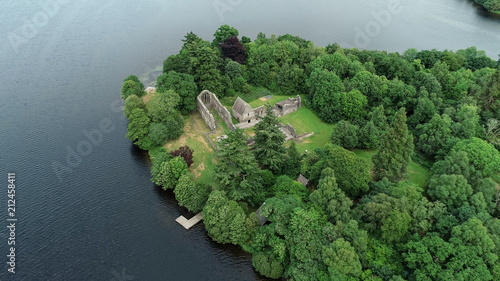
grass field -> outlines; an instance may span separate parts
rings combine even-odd
[[[411,160],[408,168],[409,180],[413,182],[422,187],[424,187],[429,177],[429,172],[426,168]],[[371,159],[377,153],[377,149],[357,149],[353,151],[358,157],[368,160],[370,170],[373,170],[374,165]]]
[[[249,102],[249,105],[254,109],[260,106],[264,105],[268,103],[272,106],[278,102],[288,99],[291,96],[282,96],[272,95],[272,98],[268,100],[264,98],[260,98]]]
[[[304,106],[297,111],[278,118],[283,125],[289,124],[293,126],[299,135],[306,133],[313,133],[313,135],[303,139],[300,143],[297,143],[297,148],[300,153],[302,153],[306,150],[311,151],[318,147],[322,147],[327,144],[330,140],[334,125],[325,123],[313,112]]]
[[[194,151],[193,156],[193,160],[194,162],[190,168],[190,170],[193,174],[200,182],[212,184],[215,171],[214,151],[210,145],[206,140],[203,134],[209,132],[210,130],[203,120],[198,112],[194,112],[188,116],[184,116],[185,121],[184,134],[178,139],[167,142],[164,146],[168,151],[176,150],[180,147],[187,145]],[[225,122],[219,122],[218,125],[219,126]]]

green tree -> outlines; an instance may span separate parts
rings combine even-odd
[[[442,201],[447,205],[449,209],[457,208],[463,205],[468,199],[472,194],[473,190],[465,178],[461,175],[441,175],[433,177],[429,181],[428,188],[427,192],[433,199]]]
[[[430,93],[434,93],[440,95],[441,95],[442,91],[442,89],[441,85],[433,74],[425,71],[417,71],[414,75],[413,83],[412,84],[416,90],[422,87],[424,87]]]
[[[429,122],[422,125],[417,125],[417,130],[420,134],[418,139],[417,148],[419,150],[429,157],[435,157],[438,155],[443,155],[447,153],[455,140],[454,139],[451,134],[451,130],[452,122],[450,117],[445,114],[441,115],[435,114]]]
[[[151,172],[152,177],[151,181],[156,184],[159,185],[159,176],[162,170],[162,163],[167,162],[173,158],[163,147],[161,147],[158,153],[152,154],[153,151],[149,151],[151,158],[152,163]]]
[[[310,201],[322,209],[327,215],[330,222],[335,223],[338,221],[348,222],[350,218],[350,209],[353,203],[337,185],[333,170],[330,168],[325,168],[322,173],[322,179],[319,181],[318,188],[309,195]]]
[[[158,168],[153,175],[152,181],[157,185],[161,186],[165,190],[170,189],[174,189],[177,184],[180,177],[184,174],[189,173],[186,163],[182,157],[175,157],[167,161],[162,162]]]
[[[382,238],[389,242],[396,242],[396,243],[400,242],[404,235],[406,235],[408,232],[412,218],[406,211],[393,210],[388,217],[383,220],[381,229],[382,233]]]
[[[194,81],[194,77],[188,74],[178,73],[174,71],[170,71],[161,75],[157,77],[157,92],[165,92],[171,90],[179,95],[179,101],[177,107],[182,114],[187,114],[196,109],[196,98],[198,94],[198,89]]]
[[[432,232],[421,238],[418,234],[414,234],[411,240],[404,245],[405,250],[403,254],[406,264],[409,268],[414,270],[412,274],[418,280],[453,280],[453,271],[447,268],[447,260],[455,254],[455,250],[451,244],[440,238],[438,233],[432,233]]]
[[[399,79],[406,82],[410,81],[412,75],[414,70],[412,66],[409,62],[402,59],[396,54],[390,53],[377,63],[376,64],[377,74],[386,76],[389,79]]]
[[[389,129],[389,125],[385,114],[385,110],[383,105],[381,105],[374,108],[373,109],[371,113],[370,111],[370,119],[379,130],[385,134],[385,132]]]
[[[333,104],[326,105],[332,107],[333,114],[332,118],[336,121],[342,119],[351,121],[360,118],[364,117],[365,113],[365,108],[367,105],[367,98],[357,90],[353,90],[349,92],[333,93]]]
[[[301,156],[296,147],[296,143],[295,141],[291,141],[289,146],[287,149],[283,164],[282,172],[287,175],[293,178],[297,178],[300,172],[301,158]]]
[[[322,233],[323,228],[327,222],[325,215],[313,209],[306,210],[301,208],[296,208],[291,215],[289,230],[285,235],[290,257],[290,263],[286,271],[286,277],[295,280],[312,280],[317,279],[318,274],[326,274],[327,268],[322,259],[322,253],[323,247],[326,243],[325,239]]]
[[[226,59],[226,63],[224,71],[225,74],[230,75],[228,76],[232,79],[234,79],[243,75],[242,65],[235,61]]]
[[[169,140],[169,131],[167,127],[162,123],[150,123],[149,126],[149,131],[148,135],[152,142],[159,146],[160,146],[164,145],[167,140]]]
[[[280,236],[284,236],[288,232],[288,228],[293,210],[296,208],[302,208],[303,204],[297,197],[290,195],[278,197],[272,197],[266,200],[262,206],[260,214],[266,217],[268,221],[270,221],[274,232]]]
[[[479,103],[485,111],[497,112],[497,115],[494,117],[498,118],[498,112],[500,109],[500,70],[497,69],[495,73],[492,76],[490,81],[479,98]]]
[[[151,121],[149,117],[148,117],[143,109],[137,108],[138,109],[133,109],[129,116],[129,121],[127,133],[127,138],[135,144],[142,148],[145,140],[149,132],[149,125]]]
[[[335,127],[332,134],[331,139],[332,143],[343,147],[347,149],[352,149],[358,147],[358,133],[359,129],[358,126],[351,124],[347,121],[339,121]]]
[[[186,207],[189,211],[193,212],[197,212],[203,209],[206,202],[211,191],[211,186],[195,182],[192,173],[185,173],[180,177],[178,182],[174,190],[175,195],[176,199],[180,205]]]
[[[210,237],[215,241],[222,244],[231,243],[236,245],[244,242],[248,239],[248,235],[246,231],[245,224],[246,218],[244,210],[240,207],[236,201],[230,200],[227,197],[225,191],[212,191],[209,196],[207,201],[203,209],[204,224]]]
[[[340,188],[348,195],[352,197],[356,197],[362,193],[367,192],[369,188],[368,183],[370,179],[368,164],[364,159],[358,157],[352,152],[340,147],[333,147],[328,148],[328,155],[325,162],[325,167],[329,167],[334,171],[337,182]]]
[[[346,241],[342,238],[340,238],[331,243],[327,246],[324,246],[322,250],[322,256],[324,263],[328,266],[328,270],[331,280],[347,280],[353,277],[355,278],[360,276],[362,272],[362,267],[360,262],[359,257],[355,250],[348,241]]]
[[[434,103],[428,98],[426,97],[422,97],[418,99],[416,107],[413,114],[408,119],[408,123],[412,126],[410,127],[415,128],[419,125],[427,123],[436,113],[437,115],[437,110]]]
[[[382,103],[386,110],[386,113],[391,114],[395,113],[399,108],[403,107],[414,108],[415,97],[416,95],[416,91],[414,87],[406,84],[402,81],[396,79],[394,80],[388,80],[384,89],[383,94],[383,98]]]
[[[278,73],[277,80],[277,85],[279,88],[280,92],[286,95],[295,95],[302,94],[305,82],[304,74],[304,70],[297,65],[293,64],[289,61],[283,65],[280,69]]]
[[[494,146],[485,141],[474,137],[474,138],[463,140],[457,143],[453,148],[454,151],[462,151],[466,152],[469,159],[471,163],[475,168],[476,170],[480,171],[484,177],[492,176],[500,172],[500,152],[493,147]]]
[[[256,252],[252,257],[252,263],[255,269],[261,274],[267,277],[274,279],[279,279],[283,275],[284,269],[281,263],[275,258],[271,255],[267,254],[263,252]]]
[[[373,148],[377,148],[379,145],[381,133],[381,131],[375,126],[373,121],[368,121],[361,129],[359,133],[359,147],[364,148],[370,149]]]
[[[125,80],[122,86],[121,93],[121,98],[124,100],[131,95],[135,95],[139,97],[145,96],[145,92],[143,88],[142,90],[141,87],[139,83],[132,80]]]
[[[142,99],[135,95],[129,95],[125,100],[124,113],[127,118],[130,118],[131,111],[137,108],[141,109],[146,110],[146,106]]]
[[[285,175],[284,175],[277,177],[275,185],[271,187],[272,195],[277,197],[286,195],[290,195],[294,196],[298,199],[304,201],[308,194],[307,190],[304,185],[296,181]]]
[[[219,56],[217,52],[202,42],[199,42],[190,46],[187,52],[189,57],[188,73],[194,77],[194,79],[198,86],[198,91],[208,90],[219,96],[224,93],[224,90],[222,82],[222,76],[219,69],[219,65],[222,59]]]
[[[457,137],[461,139],[466,139],[480,136],[482,129],[479,123],[480,117],[478,114],[478,109],[476,106],[462,105],[455,115],[456,123],[452,125],[453,134]]]
[[[286,137],[280,129],[280,123],[274,114],[270,105],[266,105],[266,115],[262,117],[262,121],[256,124],[254,128],[255,134],[254,138],[255,142],[254,150],[255,158],[261,167],[265,169],[268,169],[275,173],[281,171],[286,150],[283,146]]]
[[[180,73],[187,73],[188,69],[189,61],[189,59],[186,52],[181,52],[181,53],[169,56],[163,63],[163,73],[168,73],[172,71],[174,71]]]
[[[457,256],[455,261],[457,264],[461,264],[465,267],[463,271],[455,275],[462,277],[483,276],[484,280],[491,280],[490,275],[486,266],[490,267],[496,264],[498,260],[498,256],[494,253],[495,245],[488,234],[488,230],[479,219],[474,217],[462,224],[453,228],[452,233],[452,238],[450,238],[450,242],[454,244],[459,250],[466,252],[461,255]],[[468,263],[468,259],[470,260],[476,258],[475,262]],[[477,268],[473,268],[475,264]],[[480,264],[482,260],[483,265]]]
[[[471,165],[469,158],[466,152],[462,151],[452,150],[441,160],[434,163],[432,170],[433,175],[439,175],[443,174],[450,175],[461,175],[465,177],[470,184],[474,185],[478,185],[482,178],[482,174],[475,169],[474,165]]]
[[[138,77],[134,75],[130,75],[124,79],[124,83],[126,81],[132,81],[138,84],[139,88],[142,90],[144,90],[145,89],[144,84],[140,81]]]
[[[243,134],[243,130],[238,128],[233,131],[227,132],[228,138],[221,141],[218,145],[219,150],[217,153],[218,163],[216,167],[216,178],[219,182],[222,188],[227,191],[229,198],[236,200],[247,199],[253,196],[254,191],[260,189],[260,178],[258,175],[258,166],[254,156],[248,148],[246,139]]]
[[[344,86],[340,78],[335,73],[319,69],[315,69],[311,74],[310,78],[307,80],[307,84],[310,91],[308,98],[312,103],[313,107],[319,114],[320,118],[326,122],[332,123],[334,121],[333,117],[335,113],[334,110],[335,103],[334,93],[339,93],[344,91]]]
[[[349,84],[349,88],[359,90],[362,94],[366,96],[370,105],[374,105],[382,101],[383,96],[382,95],[385,85],[384,80],[379,77],[378,76],[367,71],[361,71],[354,76],[351,80]]]
[[[212,42],[212,47],[220,47],[220,44],[226,40],[228,38],[232,36],[238,36],[239,34],[238,30],[237,29],[226,24],[219,27],[214,34],[214,39]]]
[[[413,151],[413,136],[408,132],[408,128],[406,122],[406,116],[405,109],[403,108],[397,111],[390,129],[384,137],[381,143],[381,146],[377,154],[373,156],[374,170],[376,179],[379,180],[386,176],[391,181],[397,181],[405,177],[410,160],[410,156]]]
[[[366,260],[366,255],[369,237],[367,231],[360,227],[358,221],[352,219],[345,223],[342,221],[337,221],[335,225],[335,230],[334,228],[335,235],[334,239],[337,239],[339,237],[343,238],[350,243],[356,252],[359,256],[362,263]]]
[[[166,92],[157,92],[146,105],[147,109],[148,116],[152,119],[153,122],[164,122],[173,117],[172,115],[178,114],[176,107],[179,101],[179,95],[172,91],[168,91]]]

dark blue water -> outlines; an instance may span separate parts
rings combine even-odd
[[[122,81],[129,74],[140,75],[152,70],[168,56],[179,50],[183,36],[190,30],[209,40],[217,27],[225,23],[238,27],[240,34],[254,38],[258,32],[299,35],[322,46],[335,41],[356,47],[356,28],[363,31],[377,18],[372,15],[388,9],[387,1],[284,1],[207,1],[110,0],[103,3],[97,0],[65,1],[44,9],[39,3],[55,3],[51,1],[23,1],[5,0],[0,11],[0,182],[4,183],[0,191],[0,251],[0,280],[232,280],[258,280],[262,278],[252,269],[250,256],[238,248],[212,243],[201,224],[186,232],[173,220],[185,211],[177,205],[172,194],[158,190],[149,180],[150,163],[145,153],[137,149],[125,138],[127,122],[119,108],[119,94]],[[391,14],[391,19],[363,43],[363,48],[402,51],[410,47],[448,49],[454,50],[475,45],[494,58],[500,51],[500,19],[484,12],[465,0],[425,1],[414,3],[401,2],[401,12]],[[8,232],[2,224],[7,225],[7,172],[16,172],[16,275],[7,274]],[[92,144],[86,134],[97,130],[103,135]],[[72,157],[75,150],[83,153],[81,158]]]

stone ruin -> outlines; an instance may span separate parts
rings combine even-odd
[[[250,105],[240,98],[238,97],[235,102],[232,109],[233,116],[238,122],[243,123],[251,123],[256,121],[259,116],[265,116],[266,112],[265,106],[261,106],[254,109],[252,109]],[[279,102],[274,105],[272,110],[274,114],[278,117],[294,112],[300,108],[302,104],[301,99],[299,95],[297,95],[296,98],[289,98],[286,100]]]
[[[294,140],[298,139],[298,135],[295,129],[289,124],[285,125],[281,125],[280,130],[284,133],[286,137],[285,141]]]
[[[300,108],[302,104],[301,99],[299,95],[297,95],[296,98],[289,98],[286,100],[279,102],[274,105],[273,110],[274,114],[278,117],[284,116],[285,115],[296,111]]]
[[[203,119],[212,132],[213,134],[216,129],[216,121],[210,109],[214,108],[231,131],[237,127],[232,122],[231,116],[228,110],[221,103],[215,95],[208,90],[204,90],[197,96],[197,107]],[[246,128],[250,127],[259,122],[261,117],[266,115],[265,105],[252,109],[250,105],[240,98],[238,97],[233,106],[233,117],[240,122],[237,126],[246,125]],[[293,112],[297,110],[301,107],[301,99],[299,95],[295,98],[288,98],[288,99],[275,104],[272,110],[275,115],[279,117]],[[293,140],[297,140],[299,137],[295,129],[290,124],[284,125],[280,124],[280,130],[286,135],[286,141]],[[218,142],[227,137],[223,135],[217,138]]]
[[[210,111],[211,108],[214,108],[231,131],[235,129],[231,116],[228,110],[225,108],[214,94],[207,90],[204,90],[198,95],[197,100],[197,107],[202,117],[208,126],[212,130],[210,131],[215,131],[216,127],[216,123],[215,119]]]

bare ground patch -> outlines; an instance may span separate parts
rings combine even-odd
[[[142,97],[143,102],[146,104],[149,102],[154,95],[154,93],[150,92],[152,93],[148,93]]]

